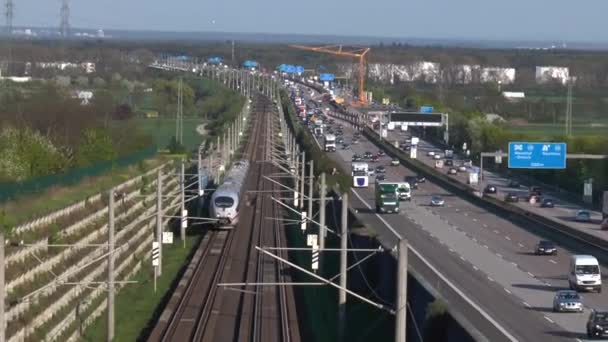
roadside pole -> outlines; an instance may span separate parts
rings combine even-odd
[[[110,342],[114,339],[115,317],[115,300],[114,277],[114,247],[115,217],[115,211],[114,194],[115,196],[114,188],[112,188],[109,193],[109,200],[108,211],[109,215],[108,230],[108,246],[107,277],[108,281],[107,288],[107,341]]]
[[[401,239],[398,246],[397,284],[397,296],[395,312],[396,312],[395,325],[395,342],[406,342],[407,318],[407,279],[408,263],[407,265],[408,244],[407,240]]]
[[[5,342],[6,330],[5,302],[6,295],[5,280],[5,267],[6,269],[5,260],[5,245],[4,232],[0,231],[0,342]]]
[[[162,189],[161,170],[159,169],[157,173],[157,201],[156,226],[157,224],[156,231],[156,240],[159,244],[159,262],[157,267],[155,268],[157,277],[162,275],[162,214]]]
[[[341,220],[341,234],[340,257],[340,286],[341,288],[339,292],[339,322],[338,341],[343,342],[345,337],[346,325],[346,293],[343,289],[347,288],[347,261],[348,253],[347,255],[348,243],[348,191],[342,195],[341,212],[342,213]]]
[[[185,231],[186,227],[187,214],[185,211],[185,165],[183,157],[181,160],[181,171],[180,175],[181,193],[181,209],[180,214],[181,212],[180,229],[180,237],[183,243],[183,248],[187,247],[186,246],[186,235]]]
[[[300,193],[301,195],[301,199],[299,208],[302,209],[304,208],[304,203],[305,183],[306,175],[305,171],[305,167],[306,157],[305,152],[302,152],[301,155],[302,162],[301,167],[301,180],[300,178],[301,184],[301,189]]]
[[[312,215],[313,207],[313,197],[314,175],[314,160],[311,159],[309,166],[309,189],[308,210],[307,217],[311,220],[313,219],[313,213]],[[312,222],[313,221],[308,221],[308,227],[312,227]]]
[[[325,224],[326,220],[326,207],[325,209],[326,201],[325,197],[326,195],[326,177],[325,173],[321,173],[320,188],[320,197],[319,220],[319,246],[320,250],[319,259],[319,265],[321,275],[323,270],[325,242],[326,234],[326,229]]]

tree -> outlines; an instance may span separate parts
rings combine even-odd
[[[81,141],[78,147],[76,155],[76,165],[80,167],[87,166],[99,161],[106,161],[115,159],[117,156],[116,150],[109,133],[106,129],[98,128],[94,128],[92,129],[88,129],[83,132]]]
[[[179,81],[175,80],[165,80],[161,79],[155,81],[153,85],[153,101],[155,106],[163,116],[173,116],[177,111],[177,104]],[[184,109],[184,113],[192,113],[194,102],[194,90],[186,83],[182,81],[182,101]]]

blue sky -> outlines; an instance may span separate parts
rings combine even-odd
[[[416,0],[248,0],[70,0],[72,26],[92,28],[176,31],[204,31],[286,33],[381,36],[407,38],[475,39],[526,40],[549,39],[559,41],[607,41],[608,21],[604,18],[608,10],[608,1],[602,0]],[[15,26],[58,26],[60,0],[15,0]]]

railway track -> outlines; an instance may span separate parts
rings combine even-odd
[[[280,221],[267,219],[271,217],[278,218],[283,214],[277,204],[272,202],[267,191],[276,190],[276,186],[262,177],[276,171],[268,161],[272,148],[271,138],[277,136],[277,121],[272,104],[267,98],[257,97],[253,104],[252,126],[250,138],[244,150],[243,158],[249,158],[251,165],[246,184],[246,190],[261,190],[265,192],[248,192],[243,198],[239,212],[239,223],[233,231],[207,231],[186,273],[190,275],[190,281],[182,280],[148,340],[153,341],[290,341],[300,342],[293,291],[289,288],[269,286],[236,286],[232,288],[218,287],[217,283],[244,283],[281,282],[288,281],[287,271],[281,264],[257,251],[254,246],[286,246],[283,228]],[[285,258],[287,253],[279,253]]]

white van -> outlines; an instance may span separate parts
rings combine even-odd
[[[400,200],[403,201],[411,201],[411,188],[409,183],[407,182],[399,182],[397,192]]]
[[[573,255],[571,259],[568,277],[570,288],[574,290],[589,290],[601,293],[601,286],[602,284],[599,263],[595,257],[588,255]]]

